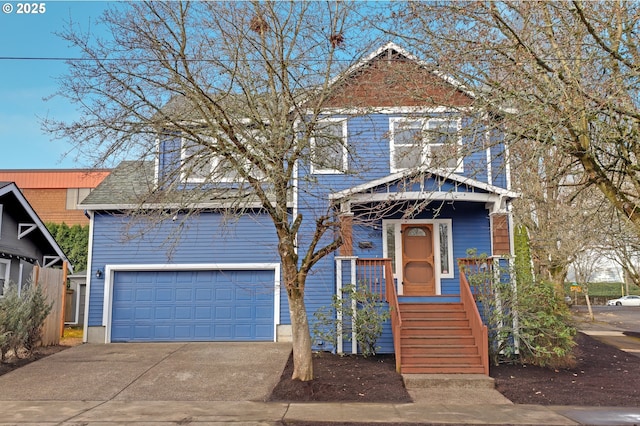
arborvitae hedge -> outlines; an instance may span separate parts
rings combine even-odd
[[[88,257],[89,226],[74,225],[70,227],[64,223],[61,224],[49,223],[46,226],[56,241],[60,246],[73,266],[75,271],[81,271],[86,270]]]

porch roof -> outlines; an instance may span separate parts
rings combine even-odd
[[[354,204],[389,201],[419,200],[462,201],[493,203],[495,209],[503,208],[506,201],[519,197],[518,193],[513,191],[450,172],[446,170],[426,167],[394,173],[329,195],[330,200],[341,203]],[[414,179],[422,176],[422,183],[416,180],[412,186],[418,186],[418,190],[411,188],[399,191],[393,184],[409,179]],[[424,183],[428,179],[440,182],[428,189]],[[443,185],[448,181],[450,185]]]

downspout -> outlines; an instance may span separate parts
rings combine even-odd
[[[506,200],[506,206],[510,238],[510,252],[509,265],[512,289],[516,301],[518,296],[517,287],[517,278],[515,268],[515,232],[512,209],[511,203]],[[514,345],[515,353],[519,354],[520,343],[519,336],[519,319],[518,310],[514,308],[513,315]]]

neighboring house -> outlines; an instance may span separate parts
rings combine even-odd
[[[78,225],[85,226],[89,224],[89,218],[82,210],[78,208],[78,204],[109,174],[109,170],[101,169],[54,169],[50,170],[36,169],[21,169],[19,170],[0,170],[0,181],[14,182],[20,189],[22,193],[41,220],[45,223],[65,224],[69,226]],[[71,313],[64,318],[66,323],[76,325],[82,324],[83,316],[79,314],[80,310],[84,310],[85,301],[86,279],[82,276],[84,272],[73,275],[69,283],[69,292],[65,301],[68,305],[66,309]]]
[[[81,271],[67,276],[69,281],[65,302],[65,324],[76,326],[84,325],[84,319],[86,299],[86,271]]]
[[[477,128],[472,137],[461,132],[469,122],[458,111],[471,108],[474,96],[450,79],[429,71],[421,62],[392,43],[371,54],[335,81],[334,94],[326,104],[329,123],[339,143],[333,167],[314,167],[313,160],[298,167],[299,192],[292,194],[292,209],[307,218],[314,216],[313,205],[334,205],[343,212],[343,247],[316,264],[306,283],[306,303],[310,319],[314,311],[329,304],[340,287],[351,282],[364,283],[386,295],[393,316],[379,341],[380,353],[394,353],[403,372],[453,372],[488,373],[486,353],[486,330],[477,321],[477,310],[458,268],[457,259],[466,257],[469,248],[493,256],[511,255],[509,202],[517,195],[509,189],[508,166],[500,160],[505,149],[495,132]],[[196,215],[146,225],[133,222],[128,212],[137,207],[134,195],[154,190],[154,177],[163,175],[162,165],[180,164],[172,154],[180,151],[181,138],[161,141],[157,162],[123,162],[80,205],[92,215],[86,339],[90,342],[255,340],[276,341],[291,339],[288,300],[280,282],[280,265],[274,228],[265,212],[255,208],[229,222],[224,200],[213,199]],[[178,226],[183,227],[169,254],[161,246]],[[360,220],[373,210],[382,212],[373,220]],[[431,166],[446,153],[448,161],[437,168]],[[318,348],[330,349],[325,342],[315,342]]]
[[[70,226],[75,225],[88,225],[89,220],[77,206],[110,172],[106,170],[76,169],[44,170],[25,170],[0,170],[0,181],[15,182],[40,218],[45,223],[65,223]]]
[[[0,298],[6,291],[10,282],[21,288],[27,284],[35,265],[46,267],[59,266],[68,259],[15,183],[9,182],[0,182]],[[69,270],[73,270],[72,265],[68,265]]]

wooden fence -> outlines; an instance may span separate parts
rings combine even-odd
[[[67,275],[67,265],[65,262],[62,269],[47,268],[36,266],[33,271],[32,282],[41,288],[49,303],[52,303],[52,308],[50,313],[44,323],[42,335],[42,346],[56,345],[60,343],[60,339],[64,331],[64,312]]]

